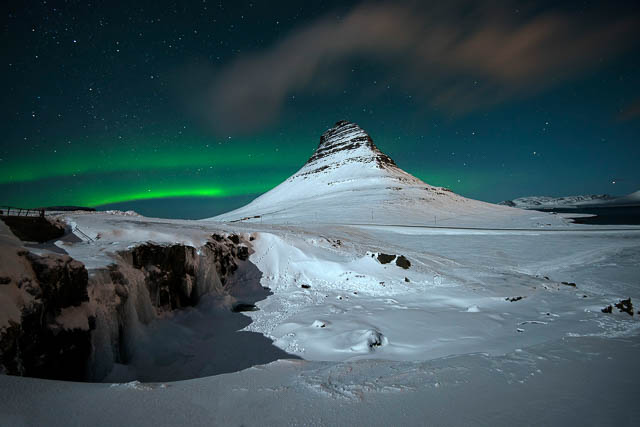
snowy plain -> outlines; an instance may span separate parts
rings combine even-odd
[[[175,316],[161,319],[142,329],[137,358],[130,367],[119,366],[106,379],[114,384],[85,384],[0,376],[0,417],[5,425],[111,425],[115,424],[170,425],[185,423],[198,425],[319,424],[553,424],[579,421],[591,425],[611,422],[630,426],[638,419],[637,394],[638,316],[599,310],[623,298],[640,299],[640,229],[567,225],[551,230],[503,230],[319,224],[293,225],[164,220],[96,213],[65,214],[65,218],[97,241],[57,242],[60,247],[95,271],[111,262],[110,254],[144,241],[201,245],[213,231],[237,232],[255,238],[247,265],[237,273],[237,280],[258,280],[273,293],[256,303],[260,311],[230,314],[220,309],[213,298],[205,298],[197,307]],[[403,255],[412,263],[408,269],[377,261],[377,253]],[[74,408],[52,417],[50,407]]]

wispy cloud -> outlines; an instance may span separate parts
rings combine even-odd
[[[640,24],[637,16],[602,16],[596,11],[579,12],[557,9],[538,10],[523,7],[523,2],[505,1],[472,2],[461,0],[441,5],[436,2],[426,6],[421,3],[363,3],[339,19],[334,15],[324,17],[293,31],[283,39],[268,48],[243,56],[214,73],[209,88],[204,94],[208,119],[217,129],[234,130],[252,130],[268,124],[278,117],[287,98],[291,93],[316,89],[325,82],[343,74],[351,67],[352,61],[365,59],[383,65],[391,75],[400,76],[404,84],[418,92],[426,104],[454,112],[469,111],[537,91],[594,66],[629,46],[634,40]]]
[[[640,119],[640,99],[636,99],[636,100],[627,106],[622,110],[618,116],[618,120],[624,121]]]

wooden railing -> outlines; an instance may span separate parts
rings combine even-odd
[[[94,242],[94,239],[92,238],[82,231],[81,231],[76,225],[72,231],[74,233],[80,234],[79,235],[84,238],[87,239],[87,242],[90,243]]]

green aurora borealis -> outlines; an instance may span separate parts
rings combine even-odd
[[[103,150],[84,146],[77,150],[72,144],[61,144],[56,148],[48,148],[49,154],[42,156],[29,155],[34,161],[6,161],[0,181],[0,188],[4,187],[5,192],[11,195],[11,205],[29,207],[71,205],[94,207],[138,200],[184,197],[219,198],[260,194],[276,186],[299,168],[314,150],[316,141],[309,140],[307,144],[293,144],[274,149],[275,143],[252,144],[248,142],[209,144],[204,140],[191,139],[189,149],[174,147],[157,148],[160,144],[149,141],[135,145],[135,151],[113,145],[104,144]],[[26,155],[18,150],[15,154],[18,159]],[[428,181],[441,181],[432,175]]]
[[[93,3],[48,1],[30,4],[8,1],[1,50],[3,136],[0,142],[0,205],[31,207],[68,205],[135,210],[150,216],[202,218],[236,208],[273,187],[298,170],[312,154],[323,131],[343,118],[357,123],[371,135],[376,145],[408,172],[433,185],[445,186],[462,195],[492,202],[529,195],[628,194],[640,188],[637,160],[640,156],[640,38],[638,32],[640,11],[639,4],[600,2],[541,2],[531,9],[511,0],[476,7],[477,19],[467,19],[475,7],[460,0],[441,10],[427,2],[241,2],[170,2],[156,1]],[[459,45],[452,44],[432,58],[415,48],[435,44],[440,33],[430,33],[433,26],[459,35]],[[521,35],[540,28],[527,46],[505,44],[502,40]],[[545,33],[548,22],[562,23],[563,31]],[[429,27],[431,12],[444,14]],[[482,38],[496,31],[498,43]],[[349,28],[344,22],[359,22],[362,28]],[[501,13],[518,8],[518,16]]]
[[[30,161],[6,161],[0,181],[0,186],[15,188],[11,202],[18,206],[80,205],[92,207],[134,200],[175,197],[223,197],[261,193],[276,185],[287,176],[287,167],[295,169],[296,159],[304,158],[306,153],[296,152],[292,146],[285,155],[267,144],[256,146],[240,143],[212,144],[192,139],[188,143],[189,148],[174,146],[162,147],[162,142],[150,141],[135,144],[135,149],[129,149],[129,145],[101,144],[102,148],[84,145],[76,149],[72,144],[61,144],[56,148],[48,148],[45,156],[29,154]],[[246,180],[247,172],[260,170],[259,179]],[[18,159],[26,157],[17,149],[15,154]],[[273,170],[273,164],[282,165],[279,169]]]

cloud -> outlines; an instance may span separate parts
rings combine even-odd
[[[383,65],[390,75],[398,76],[407,87],[416,91],[426,104],[454,112],[470,111],[538,91],[600,63],[631,44],[637,35],[638,21],[637,16],[604,17],[597,11],[577,13],[569,10],[554,9],[541,11],[523,7],[522,2],[490,1],[483,2],[453,1],[444,6],[435,2],[427,6],[420,3],[365,3],[356,7],[339,19],[334,15],[326,16],[295,30],[270,47],[241,57],[214,73],[213,81],[204,93],[204,107],[208,119],[217,129],[250,131],[277,120],[287,98],[292,94],[317,89],[328,81],[338,81],[357,59]]]
[[[629,105],[623,110],[622,110],[618,116],[619,121],[624,121],[640,119],[640,99],[637,99]]]

